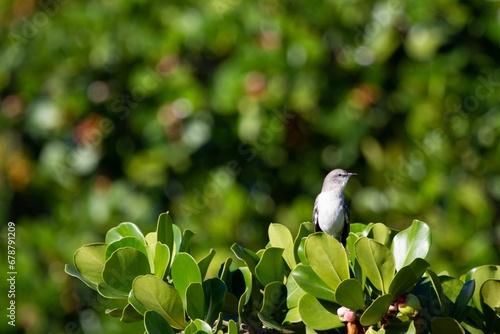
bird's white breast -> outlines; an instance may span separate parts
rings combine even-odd
[[[340,239],[345,222],[344,220],[343,197],[339,196],[338,192],[332,191],[320,193],[317,197],[318,213],[318,222],[321,229],[328,234],[333,236]]]

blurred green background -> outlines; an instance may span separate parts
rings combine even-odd
[[[6,254],[7,221],[16,223],[17,327],[13,330],[2,315],[0,332],[53,333],[142,333],[141,325],[124,325],[102,313],[112,305],[63,272],[64,263],[71,263],[74,251],[85,243],[104,241],[105,231],[123,221],[134,221],[145,233],[153,230],[159,213],[169,210],[175,223],[197,233],[193,251],[201,257],[211,246],[218,251],[217,265],[229,255],[229,247],[234,241],[255,251],[267,243],[267,224],[279,221],[295,232],[301,222],[311,220],[313,202],[328,171],[338,167],[360,174],[347,187],[353,222],[380,222],[401,230],[417,218],[430,224],[433,237],[432,253],[429,258],[433,270],[461,275],[477,264],[500,263],[500,66],[500,1],[274,1],[270,0],[144,1],[7,0],[0,3],[0,188],[1,254]],[[2,302],[6,293],[5,277],[2,284]]]

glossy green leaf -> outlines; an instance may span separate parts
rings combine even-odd
[[[473,300],[474,304],[479,311],[482,311],[481,302],[480,288],[483,284],[483,283],[489,279],[493,279],[500,280],[500,265],[486,265],[474,268],[461,278],[465,281],[471,280],[475,280],[476,288],[473,296]]]
[[[94,290],[97,290],[97,284],[94,283],[85,278],[76,268],[76,267],[70,264],[66,264],[64,270],[68,275],[75,277],[79,279],[85,284],[89,287]]]
[[[228,323],[228,334],[239,334],[238,326],[237,325],[235,321],[231,320],[229,320]]]
[[[202,283],[202,279],[200,271],[198,266],[194,258],[189,254],[180,252],[173,261],[171,269],[171,274],[173,282],[175,287],[179,293],[185,307],[187,306],[186,301],[186,291],[189,285],[193,283]]]
[[[137,300],[133,294],[133,290],[132,289],[129,293],[128,299],[127,299],[129,304],[138,312],[143,315],[147,312],[147,309],[138,301]]]
[[[328,308],[319,302],[316,298],[309,294],[305,294],[299,301],[298,311],[301,318],[305,325],[315,330],[325,330],[343,327],[344,325],[340,320],[336,312],[338,305],[333,304]]]
[[[491,279],[484,282],[481,287],[480,290],[481,297],[483,302],[487,305],[493,310],[499,310],[496,312],[500,312],[500,280],[493,280]],[[500,318],[497,320],[500,321]]]
[[[453,308],[450,312],[450,316],[457,320],[458,322],[462,322],[467,316],[469,309],[468,305],[474,293],[475,287],[475,280],[471,280],[464,283],[457,298],[456,299]]]
[[[297,284],[301,289],[315,297],[320,299],[329,301],[334,302],[336,301],[333,289],[328,285],[313,271],[311,267],[302,264],[298,264],[291,273],[290,276],[295,280]]]
[[[127,237],[132,237],[136,238],[145,244],[145,239],[142,233],[138,227],[134,224],[129,222],[125,222],[118,225],[118,226],[111,229],[107,232],[105,239],[105,244],[109,244],[122,238]]]
[[[126,293],[120,290],[114,288],[110,286],[103,282],[102,282],[97,285],[97,290],[99,294],[106,298],[113,299],[127,299],[126,294]]]
[[[264,250],[262,257],[258,263],[255,268],[255,274],[259,282],[264,286],[272,282],[283,282],[285,273],[284,262],[282,257],[283,249],[279,248],[272,247]]]
[[[431,281],[431,286],[432,286],[437,300],[439,305],[439,314],[443,315],[445,317],[449,316],[448,315],[448,307],[446,303],[444,292],[442,287],[441,282],[437,274],[430,270],[427,270],[427,272]]]
[[[409,228],[401,231],[394,237],[391,248],[396,264],[396,270],[400,270],[404,266],[408,265],[417,258],[425,258],[429,250],[431,242],[431,234],[428,225],[418,220],[414,220]]]
[[[145,244],[140,240],[135,237],[132,237],[128,236],[112,242],[106,247],[105,257],[108,259],[114,251],[115,251],[120,248],[127,247],[133,248],[147,255]]]
[[[394,299],[398,298],[407,291],[410,291],[416,284],[425,272],[430,265],[424,260],[420,258],[416,258],[415,260],[408,265],[401,268],[396,274],[389,287],[388,292],[392,294]]]
[[[395,231],[389,228],[388,227],[381,223],[376,223],[371,226],[371,227],[367,237],[371,238],[376,241],[387,247],[390,247]]]
[[[283,324],[286,325],[297,323],[302,321],[302,318],[300,317],[298,305],[297,307],[289,308],[284,320],[283,319]]]
[[[173,223],[171,218],[168,213],[161,213],[158,218],[156,230],[157,238],[157,242],[160,242],[165,245],[171,250],[173,249],[174,243],[173,227]]]
[[[143,315],[138,312],[137,311],[131,304],[127,304],[123,310],[122,313],[120,320],[121,321],[125,323],[132,323],[140,321],[143,321]]]
[[[146,244],[149,245],[153,245],[157,243],[157,233],[155,232],[150,232],[145,236]]]
[[[394,257],[388,248],[377,242],[369,238],[362,237],[356,241],[354,246],[357,260],[358,260],[363,272],[366,276],[376,288],[384,293],[388,292],[391,283],[395,274],[395,268]]]
[[[99,283],[103,282],[102,273],[104,268],[105,260],[105,252],[107,245],[100,243],[91,244],[85,245],[78,249],[75,253],[73,259],[75,267],[78,271],[87,281],[91,283],[95,286]]]
[[[207,307],[206,306],[204,293],[203,288],[201,283],[190,283],[185,292],[186,296],[186,311],[190,319],[194,320],[198,318],[203,319],[205,318],[206,312]]]
[[[338,303],[343,306],[355,311],[364,309],[364,298],[362,289],[361,284],[358,280],[354,279],[348,279],[343,281],[339,284],[335,293],[335,297]]]
[[[171,253],[173,254],[173,258],[180,252],[180,248],[182,241],[182,233],[180,229],[177,225],[173,224],[172,227],[174,243],[173,249],[171,249]]]
[[[184,310],[182,300],[177,290],[154,275],[138,276],[133,283],[133,293],[136,299],[148,309],[159,313],[174,329],[184,329],[187,325],[184,316]]]
[[[210,278],[203,282],[204,299],[206,306],[206,314],[204,320],[211,324],[218,318],[219,314],[222,310],[224,304],[225,296],[227,288],[223,281],[218,278]]]
[[[309,265],[305,253],[305,243],[307,239],[305,236],[300,242],[297,251],[297,256],[299,259],[300,263],[304,264],[305,265]]]
[[[377,324],[388,311],[389,306],[392,300],[392,294],[386,294],[380,296],[373,301],[367,308],[363,313],[360,318],[360,323],[364,326],[368,326],[372,325]]]
[[[235,243],[231,247],[231,249],[237,258],[245,262],[249,269],[253,276],[254,274],[255,276],[255,268],[258,263],[260,259],[255,253]]]
[[[179,248],[179,252],[184,252],[189,253],[190,251],[190,247],[192,239],[195,235],[196,234],[192,231],[187,229],[184,232],[183,231],[181,243]]]
[[[207,324],[207,323],[200,319],[195,319],[197,320],[193,320],[186,328],[185,327],[184,334],[193,334],[197,333],[198,334],[211,334],[212,332],[211,326]]]
[[[158,313],[154,311],[147,311],[144,315],[144,327],[147,334],[174,334],[175,332],[166,320]]]
[[[121,318],[123,313],[123,309],[119,308],[115,308],[111,309],[107,309],[105,310],[105,314],[110,316],[114,318]]]
[[[297,307],[300,299],[306,292],[298,285],[293,276],[294,275],[290,275],[287,279],[286,285],[287,293],[287,306],[289,309]]]
[[[204,257],[200,260],[198,262],[198,267],[199,267],[202,278],[204,278],[206,275],[210,265],[216,253],[214,249],[210,249],[209,253]]]
[[[314,232],[314,225],[309,222],[305,222],[300,225],[299,230],[295,239],[294,240],[294,254],[296,263],[303,262],[301,263],[307,264],[302,261],[303,259],[299,257],[299,247],[303,239],[307,237],[309,235]]]
[[[334,290],[335,290],[342,280],[349,278],[349,269],[347,256],[344,247],[336,239],[324,233],[314,233],[307,238],[305,244],[305,252],[307,260],[315,273],[329,286]]]
[[[464,334],[465,332],[462,326],[454,319],[450,317],[434,317],[431,322],[431,325],[432,333],[436,333],[457,334]]]
[[[119,291],[124,294],[127,298],[132,287],[132,283],[137,276],[144,275],[151,273],[147,256],[143,253],[134,248],[124,247],[115,251],[106,262],[102,274],[102,278],[107,285]]]
[[[170,250],[168,246],[160,242],[159,242],[154,245],[155,249],[154,256],[154,275],[162,279],[167,275],[167,270],[169,265],[170,259]]]
[[[357,237],[366,236],[369,232],[369,231],[373,225],[373,223],[369,223],[368,225],[360,223],[351,223],[350,226],[350,233],[354,233],[355,234],[359,236]]]
[[[272,247],[281,248],[284,250],[282,255],[289,268],[295,268],[296,262],[294,252],[294,242],[291,233],[288,228],[280,224],[273,223],[269,225],[268,232],[269,240]]]

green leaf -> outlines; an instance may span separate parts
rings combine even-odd
[[[207,306],[207,310],[205,318],[204,318],[207,323],[212,324],[218,318],[219,314],[222,310],[224,303],[227,288],[223,281],[218,278],[211,278],[203,282],[204,298],[205,303]]]
[[[180,252],[173,261],[171,269],[171,274],[173,282],[175,287],[179,293],[182,300],[184,306],[187,307],[186,300],[186,291],[189,285],[193,283],[202,283],[202,279],[200,271],[198,266],[196,262],[193,257],[189,254]]]
[[[376,288],[384,293],[388,291],[395,274],[395,268],[394,257],[388,248],[373,240],[363,237],[356,241],[354,246],[357,260],[358,260],[363,272]]]
[[[283,249],[283,257],[287,264],[289,268],[293,269],[296,265],[296,262],[294,252],[294,242],[291,233],[288,228],[280,224],[273,223],[269,225],[268,233],[271,246],[274,247]]]
[[[283,319],[283,324],[286,325],[301,322],[302,320],[299,313],[299,310],[298,305],[297,307],[289,308],[284,320]]]
[[[448,317],[434,317],[431,322],[431,325],[432,333],[461,334],[465,332],[463,328],[455,319]]]
[[[357,310],[361,310],[365,308],[364,303],[364,299],[362,287],[360,282],[356,279],[348,279],[343,281],[339,284],[335,293],[335,297],[338,303],[343,306],[355,311]]]
[[[300,299],[298,308],[299,314],[301,318],[305,325],[315,330],[326,330],[334,328],[339,328],[345,326],[340,320],[336,313],[338,306],[336,305],[332,305],[327,308],[322,304],[316,298],[309,294],[306,294]]]
[[[83,277],[89,282],[96,286],[99,283],[103,282],[102,273],[104,268],[105,260],[105,252],[107,245],[100,243],[91,244],[85,245],[77,250],[74,255],[73,259],[75,267],[81,275]]]
[[[145,236],[146,244],[149,245],[153,245],[157,243],[157,233],[155,232],[150,232]]]
[[[174,257],[180,252],[180,248],[182,241],[182,233],[180,229],[176,224],[172,225],[173,235],[174,243],[173,250],[171,249],[173,256],[172,258],[176,258]]]
[[[492,310],[500,309],[500,281],[490,279],[483,283],[480,290],[480,293],[484,303],[489,306]]]
[[[129,304],[138,312],[143,315],[147,312],[147,309],[140,303],[137,300],[133,294],[133,290],[131,290],[127,299]]]
[[[389,293],[391,293],[394,299],[398,298],[407,291],[410,291],[416,284],[425,272],[430,265],[424,260],[420,258],[416,258],[415,260],[408,265],[401,268],[397,273],[391,283],[389,287]]]
[[[306,258],[305,251],[305,243],[307,239],[307,237],[304,237],[300,242],[297,251],[297,255],[299,259],[300,263],[307,265],[309,265],[309,264]]]
[[[298,305],[300,299],[306,292],[298,285],[293,276],[294,275],[289,275],[287,279],[286,285],[287,293],[287,305],[288,309],[296,308]]]
[[[128,236],[112,242],[107,246],[105,254],[105,258],[108,259],[114,251],[115,251],[120,248],[127,247],[133,248],[147,255],[145,244],[140,240],[135,237]]]
[[[160,242],[158,242],[153,246],[155,250],[154,253],[154,274],[159,278],[164,279],[167,274],[167,270],[169,265],[170,259],[170,250],[168,246]]]
[[[294,254],[296,263],[303,262],[301,258],[299,256],[299,247],[303,239],[304,238],[305,238],[309,235],[314,232],[314,225],[309,222],[305,222],[300,225],[299,230],[296,237],[294,241]]]
[[[304,291],[319,299],[335,302],[336,301],[335,297],[334,290],[328,285],[313,271],[311,267],[302,264],[298,264],[291,273],[290,275],[296,282],[299,287]]]
[[[233,320],[229,320],[228,323],[228,334],[239,334],[239,332],[237,324]]]
[[[425,258],[430,247],[431,241],[431,234],[428,225],[418,220],[414,220],[410,227],[400,232],[394,237],[391,248],[396,264],[396,270],[400,270],[404,266],[408,265],[417,258]]]
[[[121,292],[127,298],[132,287],[132,283],[137,276],[148,274],[151,273],[148,260],[145,254],[134,248],[124,247],[115,251],[105,263],[102,275],[104,282],[109,286]]]
[[[134,224],[129,222],[125,222],[118,225],[118,226],[111,229],[107,232],[105,239],[105,244],[109,244],[122,238],[127,237],[132,237],[136,238],[145,244],[145,239],[142,233],[138,227]]]
[[[190,251],[190,246],[192,239],[195,235],[196,234],[192,231],[187,229],[183,232],[181,243],[179,250],[179,252],[184,252],[189,253]]]
[[[259,318],[267,328],[276,329],[274,330],[283,331],[281,326],[275,319],[274,315],[279,314],[284,307],[286,303],[286,289],[284,285],[280,282],[273,282],[265,286],[263,296],[262,306],[260,311],[258,315]]]
[[[165,213],[161,213],[158,218],[156,232],[157,236],[157,242],[160,242],[165,245],[171,250],[172,250],[174,246],[173,223],[171,218],[167,212]]]
[[[198,267],[199,267],[202,278],[204,278],[206,275],[212,260],[214,257],[216,253],[214,249],[210,249],[209,253],[203,258],[202,259],[198,261]]]
[[[211,334],[212,332],[211,326],[207,324],[207,323],[200,319],[197,319],[193,321],[185,328],[184,334]]]
[[[272,282],[283,282],[285,273],[283,260],[282,255],[284,250],[281,248],[270,247],[270,248],[265,249],[261,259],[255,268],[255,274],[259,282],[264,286]]]
[[[74,266],[70,264],[66,264],[64,270],[68,275],[75,277],[79,279],[85,284],[92,289],[97,291],[97,284],[94,283],[88,280],[83,276],[81,274]]]
[[[176,334],[172,328],[166,320],[158,313],[154,311],[147,311],[144,315],[144,326],[147,334]]]
[[[136,299],[148,309],[159,313],[174,329],[184,329],[187,325],[184,316],[184,310],[181,298],[177,290],[154,275],[138,276],[133,283],[133,293]]]
[[[360,319],[360,323],[364,326],[368,326],[373,325],[378,323],[387,312],[392,300],[392,294],[386,294],[380,296],[373,301],[367,308],[361,316]]]
[[[206,314],[206,306],[203,288],[201,283],[195,282],[197,283],[192,283],[187,287],[186,292],[186,311],[190,319],[194,320],[198,318],[200,319],[204,319]]]
[[[131,304],[127,304],[123,310],[122,313],[120,320],[121,321],[125,323],[131,323],[141,321],[143,320],[143,315],[138,312],[137,311]]]
[[[381,223],[376,223],[371,226],[371,227],[367,237],[371,238],[385,246],[388,247],[390,246],[392,239],[394,234],[396,234],[396,231],[389,228],[383,224]]]
[[[221,264],[221,266],[219,270],[218,277],[222,280],[227,283],[227,280],[228,274],[230,271],[230,267],[232,262],[232,258],[227,258],[223,264]]]
[[[335,290],[342,280],[349,278],[349,269],[347,256],[344,248],[336,239],[324,233],[315,233],[307,237],[305,244],[305,252],[307,260],[314,272],[329,286],[335,291]]]
[[[255,276],[255,268],[259,261],[260,260],[258,256],[253,252],[235,243],[231,247],[231,249],[237,258],[245,262],[249,269],[253,276],[254,274]]]
[[[451,316],[459,322],[462,322],[467,316],[469,308],[468,305],[474,293],[475,287],[475,280],[471,280],[464,283],[450,313]]]
[[[111,299],[126,299],[125,293],[110,286],[103,282],[97,285],[97,290],[99,294],[106,298]]]
[[[448,309],[445,298],[444,292],[439,278],[436,273],[430,270],[427,270],[427,272],[431,281],[431,284],[435,293],[437,300],[439,304],[440,308],[440,309],[436,311],[441,313],[438,314],[444,315],[446,318],[448,315]]]
[[[493,279],[500,280],[500,265],[486,265],[474,268],[461,278],[465,281],[471,280],[475,280],[476,287],[477,287],[474,293],[473,298],[473,302],[476,307],[481,313],[482,309],[481,302],[480,288],[483,284],[483,283],[489,279]]]

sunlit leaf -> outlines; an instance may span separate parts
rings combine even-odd
[[[309,294],[305,294],[299,301],[299,313],[302,320],[306,326],[316,330],[327,330],[329,329],[342,327],[345,325],[340,320],[336,312],[338,305],[334,304],[327,306],[322,305],[316,298]]]
[[[308,293],[317,298],[329,301],[334,302],[336,301],[333,289],[328,285],[314,272],[310,266],[299,264],[293,270],[290,275],[296,282],[299,287],[304,291]]]
[[[424,259],[429,250],[431,242],[431,234],[428,225],[418,220],[414,220],[409,228],[401,231],[394,237],[391,249],[395,259],[396,270],[400,270],[404,266],[408,265],[417,258],[421,258]]]
[[[315,273],[333,290],[335,290],[342,280],[349,278],[349,269],[347,256],[344,248],[336,239],[324,233],[314,233],[307,237],[305,244],[305,252],[308,262]]]
[[[113,228],[109,230],[106,234],[105,241],[107,245],[122,238],[127,237],[132,237],[136,238],[145,244],[145,239],[142,233],[138,227],[134,224],[129,222],[125,222],[118,225],[118,226]]]
[[[360,323],[364,326],[369,326],[378,323],[387,312],[392,300],[392,294],[386,294],[378,297],[371,303],[363,313],[360,318]]]
[[[283,257],[288,265],[289,268],[295,268],[296,262],[294,252],[294,242],[291,233],[288,228],[283,225],[274,223],[270,224],[268,230],[269,240],[272,247],[281,248],[283,249]]]
[[[335,297],[337,301],[340,305],[344,306],[354,311],[364,309],[364,298],[362,289],[361,284],[358,280],[354,279],[348,279],[341,282],[337,288],[335,293]]]
[[[272,282],[283,282],[284,278],[284,262],[282,257],[283,249],[279,248],[270,247],[265,250],[259,262],[255,268],[255,274],[260,283],[264,286]]]
[[[176,289],[154,275],[138,276],[133,283],[133,292],[136,299],[148,309],[156,312],[162,316],[174,329],[184,329],[187,325],[184,316],[184,310],[182,301],[178,292]]]
[[[200,271],[198,266],[195,260],[190,254],[180,252],[175,258],[172,264],[171,272],[173,283],[175,287],[179,293],[184,305],[186,306],[186,291],[189,285],[193,283],[202,283],[202,279]]]
[[[395,274],[395,268],[394,257],[388,248],[377,242],[369,238],[362,237],[356,241],[355,246],[354,244],[357,259],[364,273],[376,288],[384,293],[388,292],[391,283]]]

